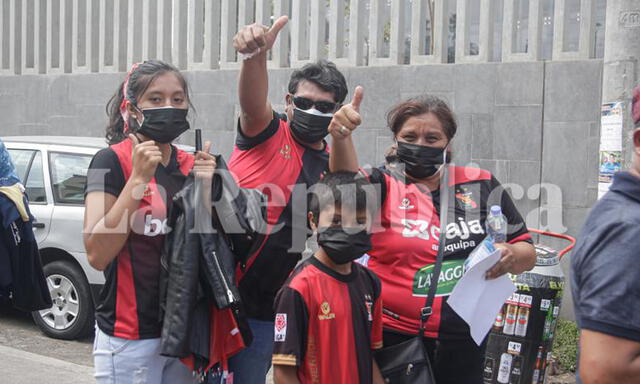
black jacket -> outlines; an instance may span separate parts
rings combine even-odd
[[[50,294],[46,284],[36,240],[33,233],[32,224],[32,217],[29,211],[28,202],[24,198],[24,203],[30,218],[28,222],[23,221],[14,203],[0,192],[0,294],[11,292],[13,307],[25,311],[32,311],[46,309],[52,306]]]
[[[161,294],[161,315],[163,319],[161,354],[180,358],[192,355],[207,357],[209,352],[208,306],[212,301],[218,309],[232,309],[247,346],[250,342],[251,334],[242,315],[240,297],[235,280],[235,271],[238,264],[242,265],[248,256],[262,245],[266,231],[266,196],[256,190],[238,188],[223,159],[218,155],[212,190],[213,217],[209,216],[205,205],[200,198],[202,186],[190,176],[182,190],[174,197],[168,224],[172,229],[166,238],[162,259]]]

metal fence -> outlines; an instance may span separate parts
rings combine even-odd
[[[238,67],[238,59],[231,40],[240,26],[256,22],[269,25],[275,17],[287,14],[291,20],[282,32],[270,54],[270,67],[294,67],[319,58],[327,58],[343,66],[364,66],[405,64],[535,61],[545,59],[561,60],[594,58],[596,48],[596,0],[0,0],[0,75],[108,72],[126,71],[132,63],[152,58],[168,61],[184,70],[203,70]],[[543,30],[552,36],[547,43],[550,55],[545,56]]]

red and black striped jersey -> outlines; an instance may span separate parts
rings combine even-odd
[[[304,146],[293,138],[289,125],[282,116],[274,113],[274,118],[266,129],[254,138],[245,137],[238,125],[236,144],[229,163],[229,168],[236,178],[240,187],[258,189],[268,196],[268,236],[261,250],[250,257],[244,270],[238,269],[239,288],[244,307],[249,317],[267,321],[273,321],[273,303],[276,294],[300,259],[309,233],[307,226],[307,189],[316,183],[327,170],[329,154],[327,146],[320,151]]]
[[[371,182],[381,187],[382,207],[372,229],[372,250],[368,252],[367,266],[379,276],[383,286],[382,295],[385,307],[384,316],[384,328],[406,334],[418,334],[421,308],[425,306],[425,301],[432,279],[433,269],[439,247],[440,227],[440,200],[439,191],[430,192],[422,186],[411,182],[391,166],[362,172],[369,175]],[[489,171],[465,167],[450,167],[450,190],[448,220],[444,258],[432,314],[426,326],[426,337],[460,339],[470,337],[468,326],[445,302],[463,273],[463,263],[472,251],[485,237],[485,221],[491,205],[500,205],[509,224],[507,238],[508,242],[531,241],[526,225],[510,197]]]
[[[189,172],[193,168],[194,159],[192,155],[173,147],[169,163],[166,167],[159,163],[154,177],[147,186],[139,206],[131,220],[131,231],[125,245],[105,271],[106,282],[101,291],[96,311],[96,320],[100,329],[108,335],[128,339],[143,339],[160,337],[161,323],[159,312],[159,300],[160,260],[165,236],[169,229],[167,225],[167,204],[182,187]],[[126,139],[121,142],[99,151],[94,157],[89,167],[86,193],[97,191],[102,191],[118,197],[132,173],[132,143],[130,139]]]
[[[296,268],[278,294],[275,305],[275,339],[273,359],[273,365],[298,366],[298,377],[301,383],[371,383],[373,368],[373,349],[382,348],[382,305],[380,296],[381,288],[379,279],[369,270],[353,262],[350,275],[342,275],[323,264],[314,257],[310,257]]]

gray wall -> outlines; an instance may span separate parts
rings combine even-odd
[[[348,68],[343,69],[351,89],[357,85],[364,86],[365,96],[361,111],[364,117],[364,125],[356,132],[355,141],[362,164],[378,164],[382,162],[384,152],[391,143],[391,136],[385,124],[385,112],[399,100],[424,93],[431,93],[447,99],[457,115],[459,128],[455,143],[455,161],[459,164],[473,162],[493,172],[502,183],[513,183],[523,186],[524,197],[514,190],[514,199],[530,227],[546,226],[576,236],[597,194],[597,173],[602,60],[468,64]],[[50,135],[103,136],[106,121],[105,104],[123,77],[123,73],[105,74],[86,74],[34,76],[29,75],[0,77],[0,136],[17,135]],[[233,147],[237,112],[237,70],[219,70],[187,73],[197,114],[194,125],[203,129],[203,136],[213,141],[213,150],[228,157]],[[270,99],[276,108],[281,110],[291,69],[275,69],[270,71]],[[550,183],[558,186],[562,193],[562,201],[548,201],[548,193],[542,192],[542,202],[530,187],[541,183]],[[191,132],[182,139],[190,144],[193,139]],[[566,316],[571,308],[569,300],[563,307]]]

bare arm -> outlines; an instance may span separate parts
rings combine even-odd
[[[380,370],[375,360],[373,360],[373,384],[385,384],[385,382],[382,375]]]
[[[91,266],[100,271],[104,270],[113,260],[125,244],[131,229],[131,217],[139,207],[140,200],[133,197],[135,189],[146,184],[138,180],[130,179],[117,198],[111,194],[97,191],[89,193],[86,198],[83,237],[88,259]],[[141,197],[143,193],[138,193]]]
[[[271,105],[267,99],[268,95],[267,53],[272,47],[279,32],[289,20],[286,16],[281,16],[270,29],[261,25],[254,24],[241,28],[234,38],[234,47],[240,54],[254,54],[251,58],[243,60],[240,72],[238,92],[241,109],[240,124],[243,134],[249,137],[255,137],[265,129],[273,118]]]
[[[329,166],[331,172],[342,171],[346,171],[357,172],[359,168],[357,156],[352,137],[352,132],[362,123],[362,119],[359,110],[363,97],[363,89],[359,85],[355,90],[353,99],[350,104],[342,106],[338,112],[336,112],[329,126],[328,130],[332,137],[332,146],[330,154]]]
[[[155,173],[157,166],[162,161],[162,155],[158,146],[152,141],[139,142],[136,136],[130,134],[129,139],[133,141],[133,150],[132,156],[133,168],[131,176],[117,198],[110,194],[102,192],[92,192],[87,195],[85,203],[85,211],[83,237],[88,259],[91,266],[98,270],[104,270],[113,260],[125,244],[131,229],[131,217],[137,209],[143,196],[144,189]]]
[[[594,331],[582,329],[580,339],[580,360],[579,365],[581,381],[585,384],[640,384],[640,343]]]
[[[502,253],[501,259],[486,273],[487,280],[498,277],[506,273],[519,274],[532,269],[535,265],[536,259],[535,249],[532,244],[522,241],[512,244],[504,243],[500,244],[496,244],[496,247],[501,249]]]
[[[275,384],[301,384],[297,376],[297,372],[298,366],[274,365],[274,376],[273,376]]]

